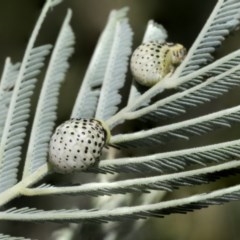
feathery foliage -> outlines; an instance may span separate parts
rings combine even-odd
[[[109,57],[102,88],[99,99],[99,101],[96,112],[96,118],[100,119],[105,120],[109,118],[115,114],[118,109],[117,106],[121,101],[121,97],[118,91],[121,87],[122,88],[126,79],[126,74],[128,63],[128,57],[131,52],[132,32],[130,27],[125,19],[118,22],[115,33],[114,37],[114,41],[112,47],[111,52]]]
[[[115,33],[119,20],[124,19],[129,8],[124,8],[120,10],[113,10],[110,14],[107,26],[105,28],[99,40],[93,55],[87,71],[85,76],[76,101],[73,109],[72,116],[76,118],[81,117],[91,118],[95,116],[97,106],[99,97],[100,96],[101,88],[107,69],[111,52],[113,45]]]
[[[35,118],[33,123],[32,132],[30,137],[28,150],[25,163],[24,169],[24,173],[23,177],[25,177],[32,173],[47,162],[48,145],[53,129],[56,118],[56,111],[60,85],[64,79],[67,70],[69,66],[67,60],[71,55],[73,51],[74,35],[72,30],[69,24],[71,17],[71,11],[69,10],[52,53],[47,72],[45,77],[44,82],[36,111]]]
[[[183,76],[188,74],[198,69],[202,66],[207,64],[213,59],[212,54],[230,32],[236,29],[239,23],[240,14],[239,11],[240,4],[238,0],[229,0],[231,1],[223,0],[219,0],[216,5],[213,11],[199,35],[190,49],[187,56],[181,65],[177,70],[174,75],[177,76]]]
[[[0,100],[1,104],[0,109],[1,114],[0,123],[0,137],[2,137],[2,134],[4,127],[7,115],[10,102],[12,96],[13,90],[15,84],[15,80],[17,76],[19,69],[20,65],[19,63],[15,64],[12,64],[10,58],[7,58],[5,62],[4,68],[0,84]]]
[[[128,103],[123,109],[118,109],[122,99],[120,92],[128,79],[127,73],[132,44],[133,32],[127,18],[128,8],[113,10],[110,14],[105,28],[100,37],[79,91],[71,114],[71,118],[96,118],[105,122],[111,130],[115,128],[110,139],[110,143],[105,150],[100,162],[86,170],[82,176],[82,183],[77,185],[66,183],[62,186],[56,185],[44,177],[53,173],[47,161],[48,156],[49,142],[55,126],[60,88],[69,67],[69,59],[74,50],[75,36],[70,23],[72,12],[68,10],[53,48],[50,44],[35,47],[39,31],[49,10],[61,2],[60,0],[47,0],[45,4],[31,36],[21,63],[12,64],[9,57],[6,60],[0,84],[0,140],[0,216],[0,220],[35,222],[82,223],[82,228],[85,222],[109,223],[101,227],[106,239],[118,239],[121,221],[161,217],[175,213],[183,213],[240,199],[240,185],[224,186],[207,193],[198,193],[180,198],[163,201],[164,194],[187,186],[191,188],[209,184],[220,179],[239,174],[240,140],[224,140],[220,143],[210,144],[205,146],[162,152],[157,148],[161,144],[177,139],[189,140],[193,136],[206,134],[220,127],[230,127],[234,123],[240,123],[240,105],[230,107],[189,119],[179,120],[170,124],[158,125],[162,120],[185,114],[193,107],[198,107],[219,97],[240,84],[240,50],[235,51],[213,62],[212,54],[230,32],[235,31],[239,27],[240,5],[239,0],[219,0],[202,30],[191,47],[185,59],[172,75],[165,78],[150,89],[141,90],[133,78],[129,92]],[[57,199],[59,195],[69,195],[95,197],[94,201],[86,207],[77,209],[60,207],[47,209],[38,206],[12,207],[10,201],[18,197],[44,196],[47,200],[50,196]],[[37,77],[41,72],[50,52],[51,52],[34,116],[28,142],[25,138],[31,110],[31,97],[34,93]],[[164,27],[151,20],[148,24],[142,42],[157,41],[164,42],[169,38]],[[130,128],[129,120],[137,122],[141,118],[145,126],[135,131]],[[22,237],[12,237],[4,233],[0,235],[0,239],[27,239]],[[72,238],[79,227],[69,227],[68,232]],[[175,88],[174,92],[165,97],[162,94],[163,90]],[[132,230],[137,228],[146,221],[133,225]],[[26,144],[26,157],[22,152],[24,144]],[[21,173],[20,163],[24,165]],[[115,145],[119,150],[110,147]],[[91,180],[87,177],[90,172]],[[122,123],[126,124],[117,128]],[[140,194],[139,198],[134,194]],[[134,234],[133,230],[129,234]]]

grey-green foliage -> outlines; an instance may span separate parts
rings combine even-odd
[[[30,240],[30,238],[19,237],[15,237],[8,235],[0,234],[0,239],[3,240]]]
[[[0,137],[0,207],[19,196],[36,196],[67,195],[112,196],[104,203],[99,196],[90,210],[80,209],[45,210],[29,207],[4,209],[0,210],[0,220],[45,222],[49,221],[70,223],[87,221],[94,222],[113,222],[150,217],[160,217],[174,213],[183,213],[212,205],[240,199],[240,185],[227,187],[207,193],[163,202],[155,200],[165,196],[160,190],[169,191],[185,186],[195,186],[215,181],[220,178],[239,173],[240,141],[236,140],[192,148],[161,153],[157,152],[136,156],[114,157],[110,150],[98,164],[86,172],[98,173],[100,177],[95,181],[77,186],[56,186],[45,183],[32,187],[52,171],[47,162],[49,141],[55,125],[59,90],[69,66],[68,60],[72,53],[75,39],[74,32],[70,26],[71,10],[68,11],[54,46],[47,44],[36,47],[35,42],[46,15],[60,0],[47,0],[31,36],[21,64],[13,64],[7,57],[0,84]],[[112,11],[94,52],[73,108],[72,117],[94,117],[104,120],[112,129],[129,120],[158,121],[184,114],[190,109],[204,104],[224,94],[229,90],[240,84],[240,49],[214,62],[212,54],[230,32],[239,28],[240,4],[239,0],[219,0],[205,25],[190,49],[185,59],[171,77],[166,78],[145,92],[138,92],[133,80],[127,105],[119,111],[118,106],[121,102],[120,89],[124,86],[132,43],[133,33],[127,18],[127,8]],[[176,138],[187,140],[193,135],[201,135],[211,132],[217,127],[231,127],[232,122],[240,122],[240,105],[183,121],[133,132],[116,134],[111,137],[110,144],[126,147],[138,148],[162,144]],[[45,75],[33,122],[25,160],[21,155],[29,119],[31,97],[34,93],[37,77],[45,63],[45,58],[51,53],[50,58]],[[166,41],[167,33],[163,26],[150,21],[143,39],[144,43],[153,40]],[[118,222],[103,229],[107,239],[116,239],[118,235]],[[126,194],[135,192],[148,193],[148,197],[142,197],[137,206],[130,205],[134,200],[134,195]],[[170,88],[177,89],[176,93],[161,99],[160,92]],[[1,234],[0,239],[25,239],[11,237]],[[72,237],[76,227],[69,227],[67,231]],[[23,173],[19,172],[20,161],[24,164]],[[147,177],[137,176],[138,173],[148,173]],[[187,166],[196,167],[199,169],[185,170]],[[136,173],[135,178],[127,177],[129,173]],[[157,95],[159,100],[152,99]],[[136,225],[133,229],[137,229],[140,225]],[[115,175],[104,175],[110,173]]]
[[[112,51],[119,51],[116,41],[120,41],[115,34],[124,34],[124,31],[129,31],[126,16],[128,8],[124,8],[118,11],[113,10],[110,14],[106,27],[101,35],[98,43],[93,54],[91,61],[87,70],[75,104],[72,113],[72,117],[83,117],[90,118],[95,116],[98,100],[100,96],[101,88],[104,78],[107,78],[110,82],[109,77],[117,77],[115,76],[111,76],[111,71],[110,67],[111,61],[115,56],[110,57],[110,55],[116,53]],[[126,59],[122,59],[126,61],[121,61],[120,64],[124,65],[128,64],[127,63]],[[129,51],[129,46],[125,46],[124,51]],[[120,82],[124,80],[124,76],[120,78]],[[126,33],[126,38],[130,35]],[[122,75],[127,70],[123,70]],[[113,44],[115,44],[115,48],[113,48]],[[114,82],[118,79],[113,79]],[[124,24],[126,26],[121,26]]]

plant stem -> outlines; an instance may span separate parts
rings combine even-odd
[[[36,171],[24,179],[22,180],[12,187],[5,191],[0,194],[0,206],[2,206],[6,203],[15,198],[19,196],[24,192],[25,188],[26,188],[32,185],[40,180],[49,173],[49,168],[48,164],[45,164]]]

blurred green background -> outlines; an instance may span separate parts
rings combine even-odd
[[[134,32],[134,47],[140,44],[148,20],[152,19],[164,25],[169,34],[169,41],[179,42],[189,48],[199,32],[217,1],[213,0],[203,0],[199,1],[187,0],[150,0],[146,1],[126,0],[90,0],[86,1],[80,0],[66,0],[48,15],[38,40],[38,45],[45,43],[54,43],[64,17],[68,7],[73,10],[72,26],[76,36],[76,50],[71,60],[71,66],[61,91],[59,114],[59,123],[69,118],[73,104],[97,40],[106,23],[109,12],[113,9],[117,9],[126,6],[130,6],[129,19]],[[141,228],[137,234],[137,239],[142,240],[236,240],[240,239],[240,231],[238,225],[240,218],[240,203],[236,202],[206,209],[185,215],[176,214],[162,219],[151,219],[145,227]],[[27,42],[44,2],[43,0],[1,0],[0,5],[0,70],[1,72],[6,57],[10,56],[13,62],[21,61]],[[11,233],[41,239],[50,239],[51,231],[59,228],[59,224],[43,224],[19,223],[15,224],[3,222],[0,228],[5,233]],[[198,113],[208,112],[229,106],[239,104],[239,88],[229,93],[218,101],[198,109]],[[185,146],[189,147],[195,144],[202,145],[212,141],[223,141],[222,135],[226,139],[240,136],[238,128],[208,137],[193,140]],[[238,32],[231,35],[220,49],[216,52],[215,57],[217,58],[240,47],[240,34]],[[64,198],[59,197],[56,204],[53,199],[46,203],[46,208],[60,205]],[[177,197],[186,195],[196,190],[186,188],[176,193]],[[88,236],[83,239],[102,239],[90,232]],[[70,196],[64,206],[71,207]],[[176,147],[183,147],[180,142]],[[45,197],[37,201],[45,201]],[[31,200],[25,200],[29,205]],[[202,190],[209,191],[207,187]],[[162,148],[167,150],[169,146]],[[41,82],[37,87],[40,88]]]

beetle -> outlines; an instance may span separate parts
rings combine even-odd
[[[135,80],[140,84],[144,86],[150,87],[154,85],[160,81],[167,76],[170,76],[174,71],[178,65],[182,62],[186,55],[186,50],[184,46],[178,43],[160,42],[154,41],[152,42],[144,43],[139,46],[133,53],[131,57],[130,66],[132,74]]]

